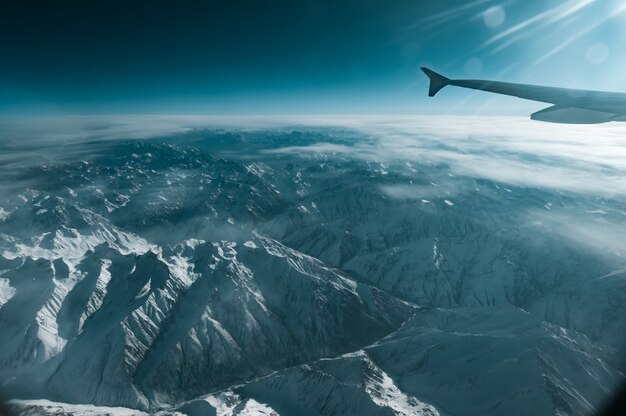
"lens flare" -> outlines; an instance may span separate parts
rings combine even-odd
[[[503,7],[499,6],[493,6],[486,10],[483,15],[483,19],[486,26],[494,28],[500,26],[504,22],[506,17],[506,13]]]

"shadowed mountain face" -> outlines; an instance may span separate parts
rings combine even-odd
[[[21,400],[14,405],[25,412],[90,414],[81,404],[189,414],[282,414],[443,415],[588,414],[601,405],[623,379],[626,324],[626,266],[619,245],[599,250],[561,230],[584,231],[592,243],[598,232],[624,223],[623,198],[508,184],[455,171],[451,165],[424,154],[411,160],[359,154],[364,144],[375,146],[375,138],[346,128],[282,129],[247,131],[201,130],[150,139],[121,139],[38,143],[6,141],[0,150],[15,157],[0,169],[0,389]]]

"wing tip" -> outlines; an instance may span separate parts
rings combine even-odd
[[[428,96],[431,97],[435,96],[440,90],[449,84],[451,80],[448,78],[426,67],[419,68],[426,74],[430,81]]]

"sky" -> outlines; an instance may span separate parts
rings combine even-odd
[[[427,81],[418,68],[425,65],[454,78],[484,78],[588,89],[626,91],[626,4],[621,0],[497,0],[440,0],[436,1],[382,0],[247,0],[184,2],[111,0],[104,2],[72,1],[46,2],[3,2],[0,9],[0,116],[73,114],[522,114],[540,109],[543,105],[461,89],[444,89],[435,99],[426,97]]]

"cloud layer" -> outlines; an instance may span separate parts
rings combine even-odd
[[[250,117],[152,116],[96,116],[37,119],[25,119],[16,121],[0,120],[0,130],[3,136],[0,146],[5,149],[38,148],[57,148],[63,145],[94,140],[133,139],[166,136],[198,129],[259,130],[273,128],[289,129],[334,127],[351,129],[361,132],[364,138],[350,145],[320,142],[309,146],[287,147],[268,150],[273,153],[292,153],[336,155],[384,163],[394,161],[425,163],[446,163],[455,174],[488,179],[516,186],[524,186],[596,194],[602,196],[626,196],[626,126],[618,123],[589,126],[554,125],[517,118],[495,117],[369,116],[344,116]],[[19,154],[2,151],[1,162],[6,163],[18,161]]]

